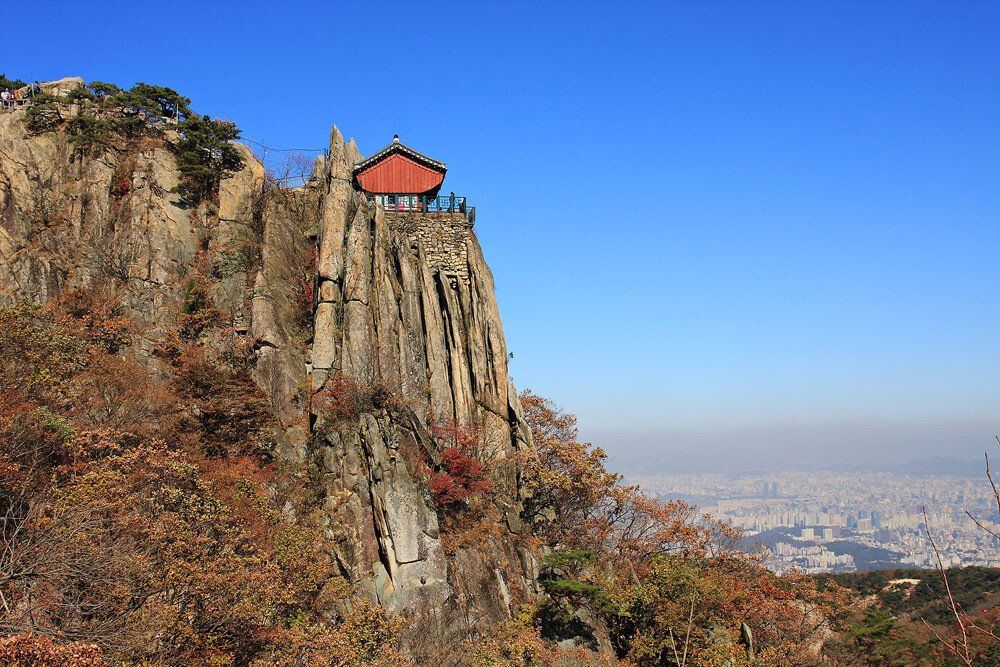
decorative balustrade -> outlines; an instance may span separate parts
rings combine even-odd
[[[429,197],[425,195],[395,194],[376,194],[369,198],[383,207],[386,211],[432,213],[455,213],[464,214],[466,218],[471,224],[475,222],[475,207],[468,206],[467,197],[450,196]]]

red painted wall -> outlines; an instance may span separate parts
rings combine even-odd
[[[444,178],[443,174],[413,161],[400,154],[394,154],[363,171],[358,173],[356,177],[363,190],[373,193],[402,194],[423,194],[440,186]]]

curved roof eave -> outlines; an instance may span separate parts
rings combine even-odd
[[[355,163],[353,170],[353,175],[379,162],[394,153],[400,153],[423,164],[432,169],[445,173],[447,170],[445,163],[433,159],[411,148],[400,142],[396,137],[392,143],[366,159]]]

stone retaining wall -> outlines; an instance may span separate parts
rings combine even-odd
[[[413,212],[392,212],[386,211],[385,217],[390,227],[405,236],[411,245],[419,245],[427,261],[431,268],[444,274],[457,276],[464,281],[468,281],[468,251],[467,242],[471,233],[471,226],[463,213],[434,212],[425,213]]]

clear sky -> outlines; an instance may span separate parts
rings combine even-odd
[[[585,436],[605,446],[621,467],[665,472],[980,455],[1000,428],[1000,8],[997,2],[697,2],[220,3],[175,1],[170,3],[8,2],[1,72],[43,81],[71,74],[126,85],[139,81],[168,85],[193,98],[195,110],[236,121],[246,137],[278,147],[323,147],[334,122],[369,155],[399,134],[404,142],[449,164],[446,188],[468,196],[478,208],[477,232],[495,276],[516,381],[578,413]]]

